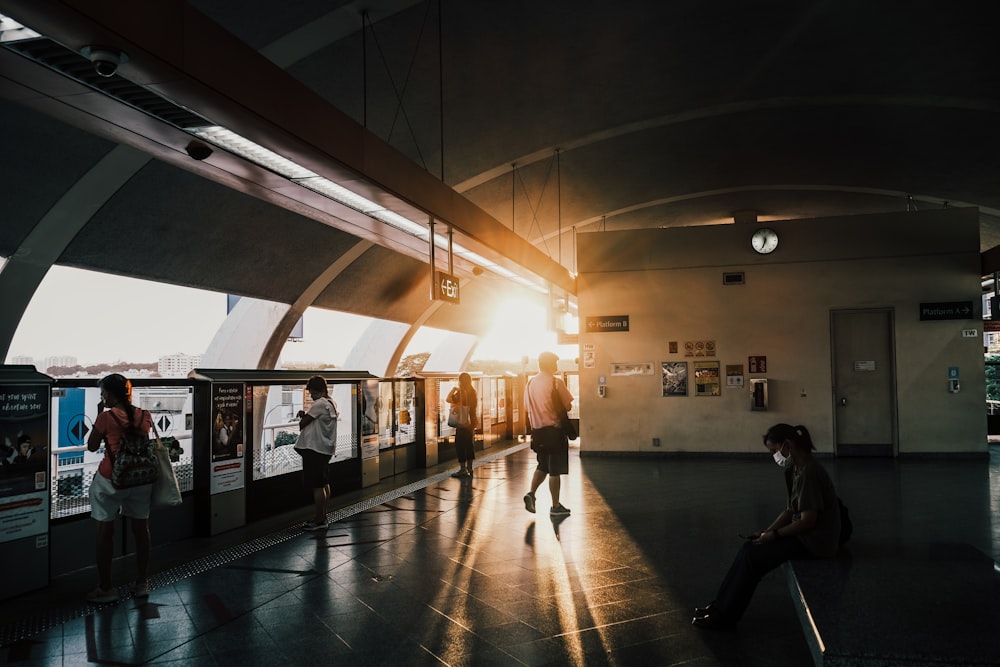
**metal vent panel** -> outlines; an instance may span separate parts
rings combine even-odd
[[[181,129],[211,125],[207,119],[159,95],[116,74],[108,77],[98,75],[89,59],[80,54],[48,38],[40,38],[3,44],[4,47],[65,76],[158,119]]]

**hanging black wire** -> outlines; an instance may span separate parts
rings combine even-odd
[[[403,98],[412,74],[419,46],[423,38],[429,15],[430,0],[424,3],[425,10],[419,33],[403,81],[402,90],[397,84],[388,65],[387,59],[379,41],[374,24],[365,14],[367,26],[370,31],[397,103],[395,112],[386,139],[390,142],[398,120],[402,116],[404,122],[410,133],[420,163],[425,170],[429,170],[418,140],[405,108]]]
[[[548,246],[547,240],[539,222],[537,212],[550,179],[555,162],[555,156],[549,162],[549,167],[544,179],[541,191],[538,196],[538,201],[536,205],[532,205],[527,189],[519,171],[517,174],[517,181],[521,186],[524,196],[528,203],[531,214],[532,221],[524,237],[530,241],[530,234],[533,228],[537,230],[544,248],[545,252],[550,259],[552,258],[552,253]]]

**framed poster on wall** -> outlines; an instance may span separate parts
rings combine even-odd
[[[696,389],[695,396],[721,396],[720,363],[717,361],[694,361],[694,369]]]
[[[687,396],[687,384],[688,362],[661,362],[662,376],[662,396]]]

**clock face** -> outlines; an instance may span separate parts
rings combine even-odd
[[[776,232],[769,228],[763,228],[754,232],[751,241],[753,249],[757,252],[762,254],[766,254],[775,250],[778,244],[778,237]]]

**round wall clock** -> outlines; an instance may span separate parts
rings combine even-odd
[[[751,244],[754,250],[761,254],[767,254],[772,252],[777,248],[778,242],[778,235],[773,229],[767,228],[762,228],[754,232],[751,239]]]

